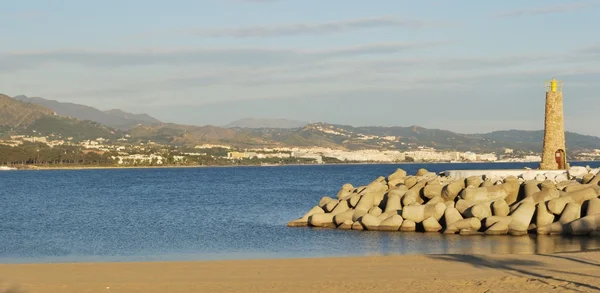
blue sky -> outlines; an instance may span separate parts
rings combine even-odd
[[[565,109],[567,130],[600,136],[600,129],[592,126],[600,108],[600,1],[540,1],[484,1],[320,0],[151,0],[63,1],[19,0],[2,3],[0,13],[0,91],[12,96],[21,94],[89,105],[103,109],[119,108],[132,112],[145,112],[165,121],[180,123],[221,125],[243,117],[283,118],[357,125],[417,125],[469,133],[505,129],[539,129],[543,127],[544,81],[556,77],[565,81]]]

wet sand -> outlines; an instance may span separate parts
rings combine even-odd
[[[12,291],[4,291],[0,284],[0,292],[64,292],[72,293],[125,292],[163,293],[170,292],[384,292],[600,292],[600,252],[586,252],[548,255],[494,255],[484,256],[462,255],[425,255],[357,257],[307,259],[251,260],[189,262],[38,264],[16,264],[0,265],[0,282],[17,285]]]

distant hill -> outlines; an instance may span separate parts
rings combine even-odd
[[[296,128],[300,128],[305,126],[309,124],[308,122],[292,120],[285,119],[281,118],[277,119],[257,118],[245,118],[233,122],[226,125],[225,128],[248,128],[252,129],[267,128],[278,128],[283,129]]]
[[[155,142],[163,144],[191,146],[208,143],[219,144],[224,144],[244,148],[269,146],[273,146],[274,142],[264,140],[260,137],[242,130],[231,129],[214,126],[198,126],[171,124],[163,124],[158,126],[138,126],[128,131],[128,132],[134,140],[151,140]]]
[[[497,144],[503,145],[508,148],[521,149],[531,151],[541,150],[543,146],[543,140],[544,134],[543,130],[533,131],[511,130],[505,131],[497,131],[479,135]],[[569,150],[591,150],[600,148],[600,137],[585,135],[567,131],[565,134],[566,138],[567,148]]]
[[[423,147],[432,147],[439,150],[447,150],[503,153],[506,148],[521,152],[541,152],[543,141],[543,131],[532,131],[510,130],[476,134],[464,134],[438,129],[429,129],[418,126],[403,127],[399,126],[389,127],[368,126],[360,127],[322,123],[305,124],[305,122],[282,119],[259,119],[247,118],[231,123],[226,127],[181,125],[161,122],[145,114],[132,114],[119,110],[101,111],[91,107],[36,98],[19,97],[19,101],[0,94],[0,136],[5,136],[9,133],[19,132],[34,135],[48,135],[72,137],[77,140],[101,137],[114,138],[124,134],[130,134],[133,140],[144,141],[150,140],[162,144],[185,146],[193,146],[206,143],[230,145],[241,148],[279,147],[321,147],[351,150],[369,149],[410,151]],[[600,149],[600,138],[596,137],[566,132],[567,151],[571,153]],[[51,109],[41,106],[46,103]]]
[[[117,129],[126,130],[141,124],[142,125],[155,125],[163,123],[147,114],[134,114],[115,109],[115,110],[102,111],[92,107],[78,104],[62,102],[35,97],[31,98],[21,95],[13,98],[17,100],[28,103],[40,105],[53,110],[60,116],[70,117],[81,120],[87,120],[95,122]]]
[[[0,126],[5,126],[13,128],[27,127],[43,117],[49,117],[54,115],[54,111],[35,104],[26,103],[13,99],[8,96],[0,94]]]
[[[429,129],[417,126],[403,127],[356,127],[323,123],[314,123],[299,129],[257,129],[247,130],[254,136],[260,136],[264,139],[290,146],[313,146],[348,149],[353,150],[364,149],[397,150],[415,150],[417,146],[433,147],[439,150],[448,150],[503,153],[506,148],[524,152],[541,152],[543,141],[543,131],[525,131],[517,130],[499,131],[482,134],[464,134],[438,129]],[[600,148],[600,138],[568,132],[566,134],[568,152],[590,150]]]
[[[53,110],[34,103],[25,102],[0,94],[0,136],[5,137],[12,134],[25,134],[33,136],[50,136],[58,138],[66,138],[71,137],[76,141],[87,139],[95,139],[99,137],[108,138],[114,138],[118,137],[119,133],[113,129],[95,122],[89,121],[83,121],[72,118],[58,116]]]
[[[440,150],[447,150],[503,153],[506,148],[522,152],[542,152],[543,131],[523,131],[517,130],[499,131],[482,134],[462,134],[444,130],[423,128],[418,126],[402,127],[356,127],[323,123],[313,123],[300,128],[225,128],[213,126],[189,126],[173,124],[166,124],[158,126],[138,126],[129,132],[133,137],[142,140],[151,140],[161,143],[192,146],[203,143],[212,143],[225,144],[241,148],[286,146],[290,147],[323,147],[335,149],[357,150],[364,149],[395,150],[407,151],[416,150],[419,146],[430,147]],[[600,148],[600,138],[567,132],[567,148],[569,152],[590,150]]]
[[[119,131],[92,121],[83,121],[68,117],[52,116],[44,117],[36,121],[27,128],[20,132],[22,134],[27,134],[33,136],[47,136],[64,139],[72,137],[75,142],[89,139],[105,138],[103,139],[116,139],[124,135]]]

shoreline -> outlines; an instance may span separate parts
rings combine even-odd
[[[296,166],[327,166],[350,165],[426,165],[451,164],[523,164],[540,163],[538,162],[396,162],[364,162],[366,163],[357,162],[355,163],[335,163],[313,164],[276,164],[254,165],[191,165],[147,166],[61,166],[63,167],[53,166],[49,167],[43,166],[35,166],[31,165],[26,168],[15,167],[17,170],[8,170],[11,171],[32,171],[55,170],[101,170],[124,169],[174,169],[197,168],[222,168],[245,167],[273,167]],[[570,161],[570,163],[593,163],[598,162],[600,165],[600,161]]]
[[[289,292],[397,292],[401,287],[403,292],[515,292],[563,292],[567,291],[596,292],[600,289],[600,251],[593,252],[567,253],[545,255],[454,255],[450,254],[428,255],[404,255],[320,258],[158,262],[83,263],[0,264],[0,293],[4,283],[26,292],[146,292],[150,293],[169,292]]]

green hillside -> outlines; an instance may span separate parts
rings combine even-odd
[[[0,94],[0,126],[3,126],[13,128],[27,127],[36,121],[44,117],[51,117],[55,113],[51,110],[35,104],[26,103],[13,99],[6,95]]]

